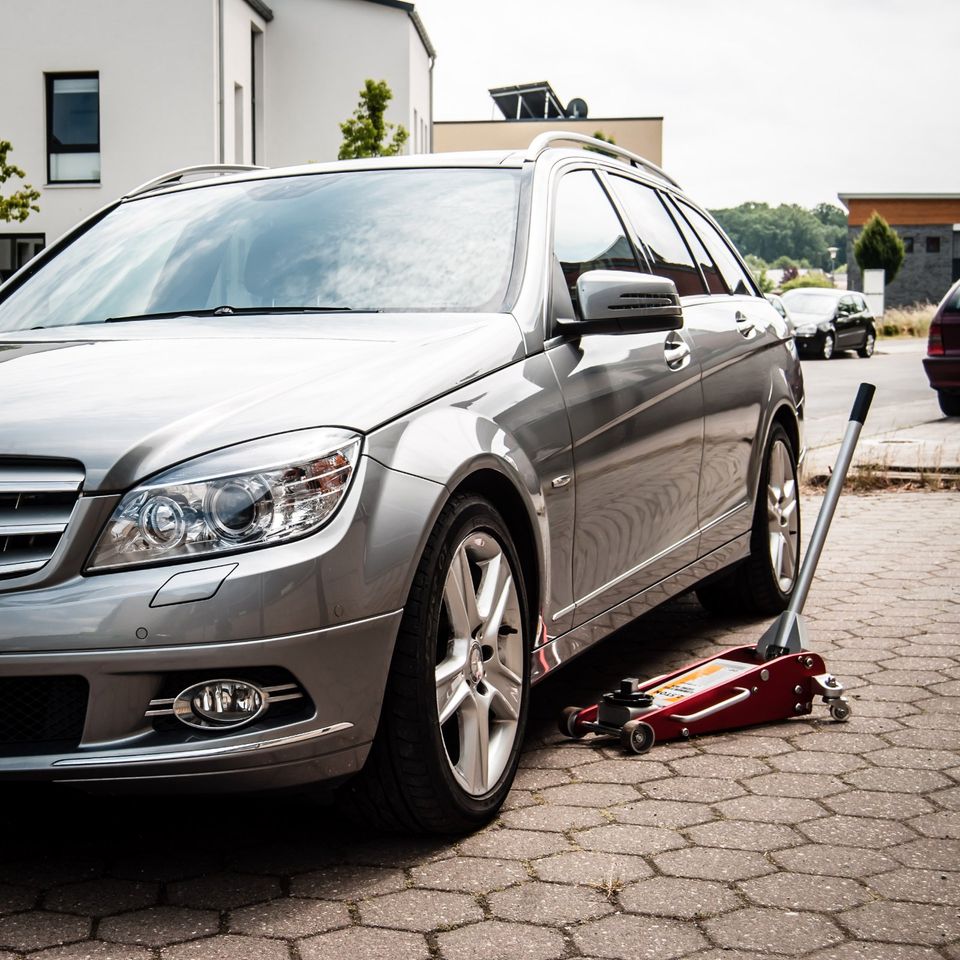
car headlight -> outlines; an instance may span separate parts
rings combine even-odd
[[[797,325],[795,329],[795,335],[806,336],[814,335],[817,330],[816,324],[808,323],[810,324],[805,324]]]
[[[177,466],[124,495],[94,549],[88,570],[101,570],[213,555],[286,541],[313,533],[331,518],[347,489],[357,463],[361,444],[360,437],[338,429],[314,429],[285,434],[230,447]]]

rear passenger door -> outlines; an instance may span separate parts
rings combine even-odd
[[[703,213],[676,196],[667,201],[676,214],[706,277],[710,293],[684,312],[701,369],[704,407],[704,454],[699,493],[699,518],[702,532],[701,553],[706,554],[749,530],[752,520],[751,505],[756,488],[763,441],[763,414],[771,389],[770,379],[774,365],[769,348],[781,339],[772,322],[776,311],[756,289],[755,284],[716,226]]]
[[[596,174],[588,168],[564,172],[556,187],[553,250],[554,279],[546,350],[556,373],[571,426],[576,490],[576,524],[573,569],[576,625],[583,622],[663,579],[696,559],[698,545],[697,494],[701,453],[702,405],[696,365],[690,362],[690,344],[685,330],[654,333],[602,333],[564,334],[555,321],[578,318],[575,283],[582,273],[599,268],[648,272]]]

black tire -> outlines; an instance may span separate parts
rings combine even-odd
[[[342,788],[339,795],[341,806],[352,819],[390,833],[458,835],[476,830],[496,815],[512,784],[519,760],[529,701],[529,654],[533,633],[520,562],[509,531],[496,509],[482,497],[469,494],[454,497],[441,512],[418,566],[398,634],[378,729],[368,758],[360,773]],[[515,582],[522,626],[522,679],[516,736],[504,771],[486,794],[475,797],[462,788],[454,776],[439,721],[435,676],[442,623],[444,581],[458,544],[473,533],[491,534],[507,559]]]
[[[819,359],[825,360],[829,360],[834,356],[836,341],[833,333],[826,333],[821,342],[818,354]]]
[[[798,491],[796,511],[796,534],[790,538],[795,544],[795,560],[793,580],[785,591],[773,567],[770,549],[770,522],[767,493],[770,482],[771,457],[778,444],[782,444],[788,457],[795,492],[797,481],[796,453],[786,431],[777,423],[772,429],[765,448],[750,539],[750,556],[728,573],[696,589],[697,597],[706,609],[714,613],[775,615],[786,609],[793,592],[799,567],[800,521]]]
[[[876,333],[873,327],[868,327],[865,336],[864,345],[857,350],[858,357],[866,359],[872,357],[875,349],[876,341]]]
[[[576,718],[581,711],[581,707],[569,706],[563,709],[558,721],[558,730],[565,736],[574,739],[582,739],[585,735],[586,731],[578,731],[575,724]]]
[[[645,754],[651,750],[656,741],[655,732],[649,724],[640,720],[627,721],[620,731],[620,742],[623,747],[636,754]]]
[[[951,393],[941,390],[937,391],[939,405],[944,415],[950,417],[960,416],[960,394]]]

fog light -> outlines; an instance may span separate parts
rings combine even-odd
[[[173,713],[180,721],[188,726],[204,730],[234,728],[251,722],[257,718],[267,709],[269,698],[259,687],[246,681],[223,679],[198,683],[182,691],[173,701]]]

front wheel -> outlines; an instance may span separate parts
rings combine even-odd
[[[867,330],[865,341],[862,347],[857,350],[859,358],[871,358],[875,350],[876,340],[876,334],[872,328]]]
[[[418,567],[402,619],[378,729],[369,757],[361,773],[346,786],[343,797],[355,815],[384,829],[409,833],[459,834],[475,830],[495,816],[506,797],[516,772],[526,720],[529,690],[529,648],[532,635],[522,573],[516,548],[502,518],[491,504],[479,496],[465,495],[454,498],[441,513]]]
[[[835,350],[835,339],[832,333],[828,333],[824,335],[824,337],[821,345],[819,357],[824,360],[829,360],[833,357]]]

